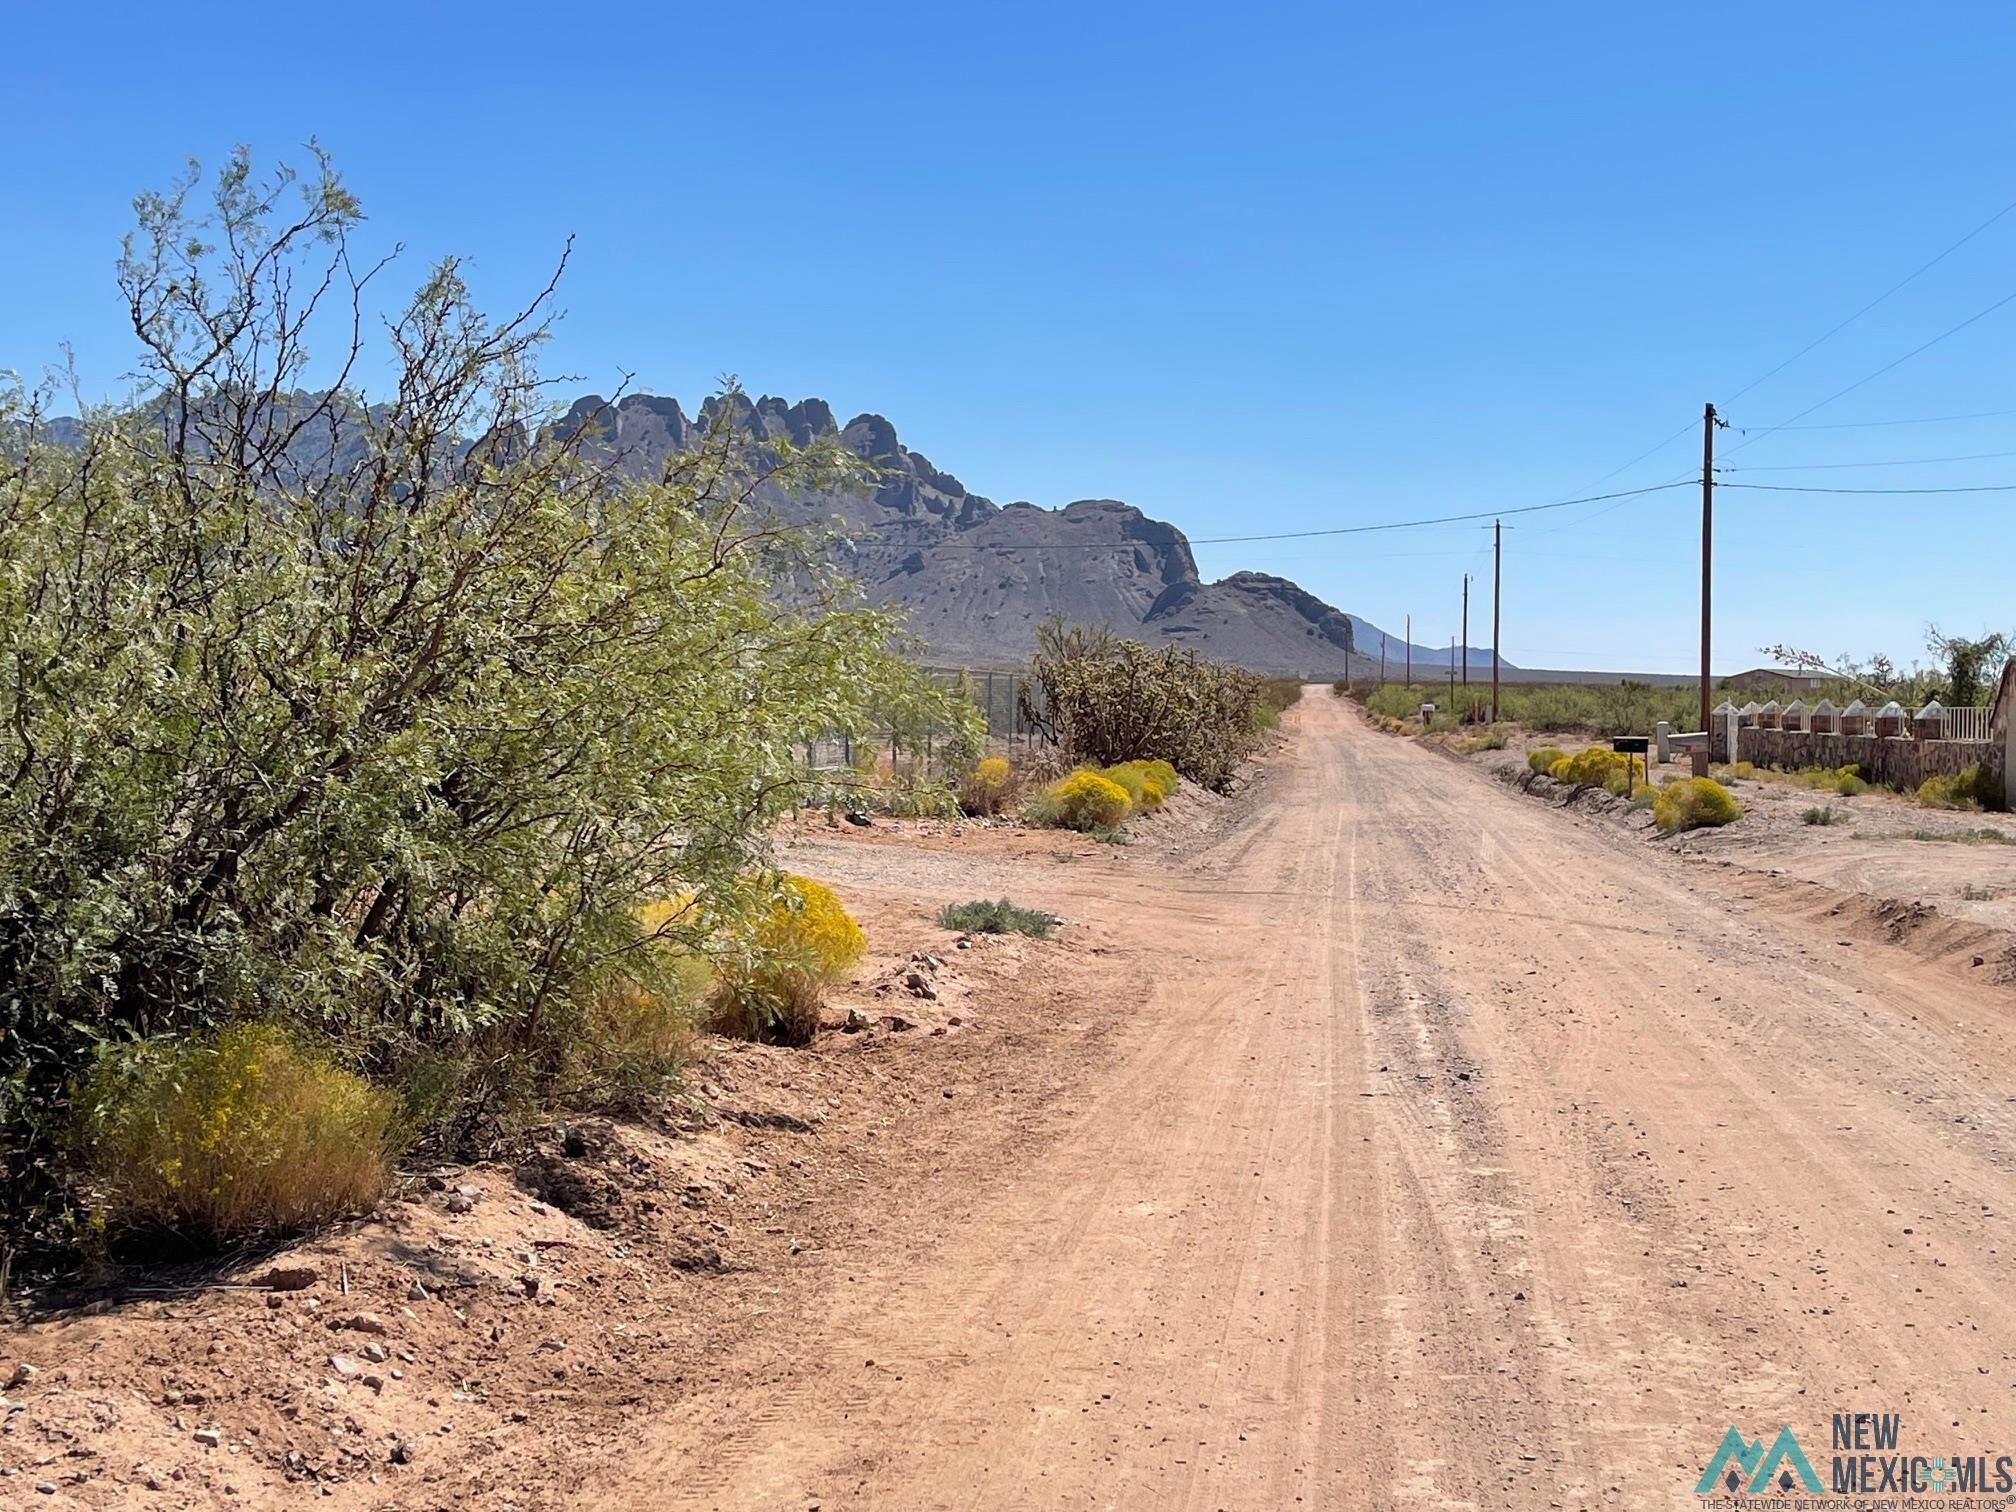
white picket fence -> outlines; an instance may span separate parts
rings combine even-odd
[[[1946,740],[1985,741],[1989,738],[1989,725],[1990,709],[1984,706],[1950,708],[1944,709],[1943,736]]]

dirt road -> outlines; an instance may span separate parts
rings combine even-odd
[[[2009,990],[1973,987],[1878,940],[1854,939],[1742,872],[1692,865],[1543,805],[1361,722],[1322,689],[1290,715],[1291,742],[1250,822],[1182,870],[1093,863],[1054,869],[1065,907],[1155,935],[1166,973],[1059,1133],[962,1190],[928,1250],[901,1224],[884,1232],[788,1351],[796,1368],[772,1384],[723,1386],[652,1422],[589,1505],[748,1508],[1682,1508],[1726,1428],[1767,1439],[1790,1424],[1825,1482],[1832,1412],[1899,1412],[1904,1453],[2016,1453],[2016,1093]]]

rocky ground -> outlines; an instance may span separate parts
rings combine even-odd
[[[496,1163],[415,1173],[378,1217],[298,1245],[206,1268],[109,1274],[16,1300],[17,1324],[0,1335],[0,1504],[56,1507],[333,1505],[384,1508],[566,1506],[570,1463],[620,1442],[627,1422],[721,1376],[724,1359],[835,1278],[851,1240],[932,1194],[954,1146],[962,1165],[1030,1139],[1089,1065],[1128,998],[1121,965],[1133,948],[1106,925],[1069,917],[1050,940],[951,933],[934,923],[941,904],[1011,892],[1028,907],[1044,904],[1043,879],[1084,862],[1112,870],[1179,849],[1222,823],[1227,801],[1187,792],[1122,848],[1011,823],[878,820],[866,830],[810,818],[781,837],[785,865],[836,881],[870,936],[869,962],[828,1007],[828,1030],[804,1051],[711,1040],[683,1095],[646,1123],[558,1117]]]

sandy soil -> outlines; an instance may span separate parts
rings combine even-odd
[[[223,1388],[198,1411],[161,1401],[166,1380],[241,1368],[277,1348],[326,1359],[327,1279],[306,1300],[211,1292],[163,1306],[150,1380],[130,1364],[140,1305],[40,1324],[23,1345],[45,1363],[0,1441],[22,1484],[67,1470],[64,1448],[103,1449],[93,1412],[143,1426],[186,1475],[151,1494],[107,1452],[39,1504],[288,1505],[316,1489],[346,1506],[809,1508],[1681,1508],[1727,1427],[1755,1436],[1791,1424],[1825,1476],[1830,1412],[1897,1411],[1906,1453],[2016,1453],[2015,1000],[1982,928],[1740,866],[1514,792],[1483,769],[1372,731],[1326,690],[1310,691],[1257,802],[1208,807],[1186,848],[1043,846],[974,829],[907,837],[804,832],[788,864],[834,881],[894,945],[855,996],[868,1013],[897,998],[906,949],[940,953],[947,985],[916,1030],[826,1036],[812,1053],[742,1052],[725,1073],[742,1088],[788,1081],[800,1128],[763,1118],[649,1132],[710,1168],[717,1235],[686,1211],[637,1243],[657,1267],[632,1275],[602,1230],[552,1304],[481,1281],[413,1352],[426,1382],[296,1387],[273,1402]],[[1069,919],[1059,941],[950,952],[919,915],[949,897],[1005,894]],[[432,1193],[411,1204],[419,1238],[509,1208],[510,1224],[580,1222],[501,1191],[457,1221]],[[289,1481],[276,1442],[335,1436],[380,1455]],[[398,1268],[351,1274],[367,1305],[397,1317]],[[411,1465],[383,1463],[388,1434],[419,1445]],[[224,1429],[218,1448],[186,1442],[199,1415]],[[580,1377],[541,1375],[580,1349]]]
[[[1881,787],[1850,797],[1814,790],[1768,775],[1753,779],[1723,778],[1744,809],[1742,821],[1723,829],[1696,831],[1664,843],[1687,854],[1726,861],[1747,869],[1797,878],[1839,891],[1930,906],[1948,917],[2016,933],[2016,815],[1935,810]],[[1524,752],[1543,743],[1579,748],[1585,740],[1521,735],[1505,752],[1478,753],[1465,759],[1504,775],[1525,772]],[[1614,820],[1649,832],[1650,816],[1616,813]],[[1833,823],[1810,825],[1802,817],[1812,809],[1833,810]],[[1684,762],[1653,769],[1654,781],[1685,773]]]
[[[1596,821],[1553,813],[1419,747],[1372,733],[1333,699],[1311,694],[1266,805],[1184,871],[1106,876],[1080,909],[1151,934],[1158,945],[1149,999],[1084,1100],[1039,1147],[963,1192],[951,1211],[885,1232],[775,1377],[698,1394],[641,1432],[632,1455],[583,1490],[583,1505],[734,1507],[1682,1507],[1724,1428],[1793,1424],[1824,1447],[1831,1409],[1898,1410],[1921,1443],[2016,1443],[2016,1307],[2007,1280],[2014,1187],[2010,998],[1891,945],[1882,926],[1792,908],[1768,880],[1688,862]]]

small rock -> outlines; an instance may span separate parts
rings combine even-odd
[[[373,1335],[384,1336],[388,1331],[387,1326],[382,1318],[373,1313],[359,1312],[344,1318],[333,1320],[330,1325],[331,1329],[346,1330]]]
[[[273,1266],[253,1283],[274,1291],[287,1292],[304,1290],[314,1285],[321,1278],[318,1267],[305,1264]]]
[[[355,1358],[339,1355],[330,1357],[330,1366],[338,1377],[346,1380],[355,1378],[361,1373],[361,1365]]]
[[[44,1480],[35,1483],[35,1489],[39,1494],[52,1495],[56,1493],[58,1487],[52,1482]]]
[[[849,1007],[842,1028],[845,1033],[858,1033],[871,1027],[872,1020],[858,1009]]]
[[[389,1357],[385,1347],[375,1342],[370,1342],[361,1347],[359,1354],[363,1359],[372,1363],[385,1363]]]
[[[4,1389],[9,1390],[17,1389],[31,1381],[39,1374],[39,1368],[25,1361],[16,1364],[7,1381]]]
[[[473,1209],[474,1203],[473,1199],[459,1192],[450,1194],[447,1198],[445,1204],[446,1210],[452,1214],[467,1214]]]
[[[212,1428],[203,1428],[195,1431],[193,1437],[196,1443],[213,1448],[220,1446],[222,1441],[220,1429]]]
[[[972,947],[972,940],[965,938],[961,938],[955,942],[955,948],[959,950],[970,950]]]
[[[936,989],[923,972],[913,968],[905,974],[904,985],[913,995],[927,999],[936,999],[938,995]]]
[[[415,1451],[411,1443],[404,1439],[399,1439],[391,1446],[390,1457],[392,1463],[401,1465],[411,1463],[415,1456]]]
[[[416,1281],[409,1286],[407,1297],[408,1301],[429,1301],[429,1294],[424,1285]]]
[[[883,1015],[881,1021],[886,1028],[893,1032],[901,1032],[911,1030],[917,1027],[913,1021],[896,1014]]]

